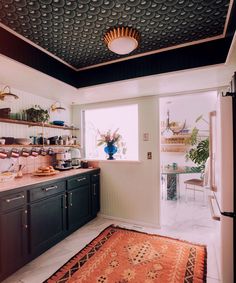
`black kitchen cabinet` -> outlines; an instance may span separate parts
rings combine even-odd
[[[96,217],[98,212],[100,211],[100,174],[96,173],[91,175],[91,213],[93,217]]]
[[[26,262],[28,254],[28,236],[27,213],[28,213],[27,208],[25,204],[25,193],[18,193],[16,194],[8,195],[0,199],[1,204],[0,225],[0,278],[5,277],[12,273]]]
[[[19,268],[45,251],[83,225],[95,217],[100,207],[99,196],[100,182],[99,175],[100,169],[96,169],[89,172],[41,183],[7,191],[0,192],[0,282]]]
[[[56,243],[63,238],[66,230],[66,181],[57,182],[43,185],[33,188],[28,191],[29,201],[29,222],[30,244],[30,251],[31,255],[37,255],[41,253]]]
[[[91,219],[91,211],[90,184],[89,175],[85,175],[83,176],[79,176],[75,178],[68,180],[68,190],[67,194],[68,204],[68,220],[67,222],[68,226],[68,230],[71,232],[77,229],[87,222]]]
[[[52,196],[46,199],[41,200],[37,202],[30,204],[29,214],[30,248],[30,253],[33,255],[37,255],[41,253],[62,239],[63,239],[66,230],[66,211],[65,194],[59,194],[61,195]]]

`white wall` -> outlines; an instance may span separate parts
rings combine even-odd
[[[147,97],[143,98],[126,100],[76,106],[73,107],[73,121],[80,122],[81,109],[89,109],[93,108],[138,103],[139,111],[139,162],[119,161],[100,161],[99,166],[101,169],[101,214],[112,217],[134,222],[132,223],[147,224],[157,226],[159,225],[159,178],[160,174],[158,165],[159,163],[159,139],[158,97]],[[150,141],[142,141],[143,133],[149,133],[150,137]],[[153,160],[147,160],[147,154],[148,150],[152,152]]]

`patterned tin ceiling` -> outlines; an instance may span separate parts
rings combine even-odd
[[[104,63],[132,55],[135,55],[205,39],[214,38],[212,37],[223,35],[230,1],[226,0],[121,0],[114,1],[102,0],[24,0],[0,0],[0,22],[11,29],[43,48],[75,68],[78,69]],[[128,55],[122,56],[117,55],[108,50],[103,41],[103,37],[106,31],[112,27],[118,26],[126,26],[135,28],[141,33],[141,42],[139,47],[135,51]]]

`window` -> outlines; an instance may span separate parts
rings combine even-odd
[[[118,132],[121,136],[117,153],[113,156],[117,160],[138,160],[138,104],[131,104],[133,105],[128,105],[116,107],[102,108],[96,109],[84,110],[84,127],[85,131],[84,133],[85,155],[87,159],[95,159],[104,160],[108,157],[104,151],[105,144],[98,146],[98,141],[100,138],[99,132],[103,134],[107,133],[109,130],[113,133],[118,128]]]

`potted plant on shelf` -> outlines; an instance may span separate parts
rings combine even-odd
[[[49,118],[50,118],[48,110],[42,108],[38,105],[34,105],[36,106],[26,109],[25,111],[27,115],[27,119],[28,121],[37,122],[41,122],[43,123],[48,122]]]
[[[100,138],[97,145],[100,146],[104,144],[107,145],[104,147],[104,151],[110,156],[106,159],[108,160],[112,160],[116,159],[112,156],[117,152],[117,149],[119,145],[119,141],[121,140],[121,135],[117,133],[119,129],[116,129],[112,134],[111,130],[109,130],[104,134],[102,134],[98,129],[98,133],[100,136]]]

